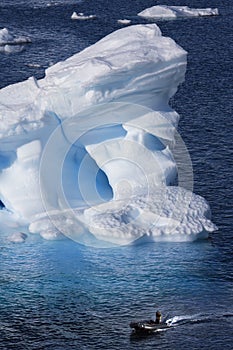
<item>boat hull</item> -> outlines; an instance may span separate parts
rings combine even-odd
[[[142,321],[138,322],[132,322],[130,323],[130,327],[135,331],[133,332],[147,334],[153,333],[169,328],[169,327],[170,326],[165,323],[159,323],[161,324],[156,323],[153,321]]]

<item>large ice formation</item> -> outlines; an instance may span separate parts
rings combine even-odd
[[[176,6],[160,5],[156,5],[154,6],[146,9],[137,14],[141,17],[152,18],[167,18],[186,17],[190,17],[209,16],[213,16],[218,15],[218,9],[216,8],[190,8],[187,6]]]
[[[6,87],[0,91],[0,199],[6,207],[1,212],[0,231],[8,227],[11,233],[22,231],[19,226],[27,227],[27,232],[36,233],[47,239],[59,238],[65,235],[83,244],[102,245],[115,244],[120,245],[142,240],[161,241],[185,241],[207,236],[207,232],[216,229],[209,219],[210,215],[209,207],[205,200],[191,192],[191,177],[186,177],[176,164],[177,156],[173,150],[175,137],[180,148],[185,168],[192,167],[181,139],[177,133],[178,115],[167,104],[184,78],[186,67],[186,52],[171,39],[162,36],[160,29],[154,24],[132,26],[118,30],[74,56],[47,69],[44,79],[38,80],[31,78],[26,81]],[[187,188],[171,186],[178,177],[179,184]]]

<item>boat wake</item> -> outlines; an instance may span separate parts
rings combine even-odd
[[[233,313],[226,313],[222,314],[201,314],[189,315],[179,316],[175,316],[166,320],[166,324],[170,326],[170,327],[174,327],[181,326],[187,324],[194,324],[203,323],[216,322],[216,318],[218,320],[228,318],[233,318]]]
[[[138,339],[142,339],[149,336],[161,334],[162,332],[173,329],[179,326],[192,326],[195,324],[199,324],[215,322],[216,324],[216,320],[222,320],[222,322],[226,322],[226,318],[233,318],[233,313],[227,312],[228,313],[216,314],[203,314],[187,315],[175,316],[170,318],[166,318],[161,324],[156,324],[149,321],[133,322],[130,325],[131,328],[133,328],[133,332],[131,334],[131,340]]]

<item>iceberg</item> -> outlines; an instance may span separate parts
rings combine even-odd
[[[25,36],[17,36],[11,33],[7,28],[2,28],[4,29],[0,29],[0,52],[4,52],[8,53],[15,52],[19,52],[23,50],[24,48],[24,44],[29,43],[31,42],[30,38]]]
[[[13,243],[24,243],[27,238],[27,234],[26,234],[22,232],[15,232],[17,233],[13,233],[9,238],[9,240]]]
[[[209,16],[213,16],[218,15],[218,9],[216,8],[199,8],[193,9],[195,8],[190,8],[187,6],[176,6],[160,5],[156,5],[146,9],[137,14],[139,15],[137,16],[148,18],[157,18],[164,19],[169,18],[186,17],[190,17]]]
[[[1,212],[1,227],[9,227],[11,233],[23,231],[40,234],[44,239],[58,239],[69,238],[81,244],[100,246],[124,245],[144,241],[184,241],[207,237],[216,227],[210,220],[210,208],[204,199],[192,193],[192,173],[191,160],[183,142],[177,131],[179,116],[169,105],[169,101],[185,78],[187,53],[170,38],[164,37],[156,24],[127,26],[110,34],[81,52],[48,68],[43,79],[37,80],[33,77],[0,90],[0,199],[5,207]],[[18,234],[11,239],[17,240]]]

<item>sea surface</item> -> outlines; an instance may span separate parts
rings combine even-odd
[[[127,349],[206,350],[232,350],[233,342],[233,222],[232,204],[233,184],[233,148],[232,143],[233,115],[233,3],[228,0],[188,0],[184,3],[190,7],[218,7],[220,15],[215,17],[192,18],[157,22],[164,35],[171,37],[188,52],[188,63],[186,79],[170,103],[181,116],[179,131],[191,155],[194,175],[194,192],[206,198],[212,210],[212,219],[219,229],[211,234],[208,240],[190,243],[159,243],[108,249],[97,249],[81,246],[71,241],[48,241],[32,236],[23,244],[1,243],[0,250],[0,349],[32,350],[36,349],[61,350]],[[149,22],[136,17],[137,12],[163,1],[137,0],[89,0],[80,1],[60,0],[55,1],[35,0],[0,0],[0,27],[5,27],[15,34],[30,36],[32,43],[25,46],[23,51],[9,54],[0,52],[0,88],[21,81],[33,75],[38,78],[42,78],[47,67],[76,53],[122,26],[116,20],[127,18],[132,20],[132,24]],[[161,310],[164,317],[173,319],[173,326],[166,331],[146,337],[132,335],[128,324],[134,320],[151,318],[157,309]],[[97,19],[90,21],[75,21],[70,18],[73,11],[96,15]],[[183,1],[173,0],[171,5],[184,5]]]

